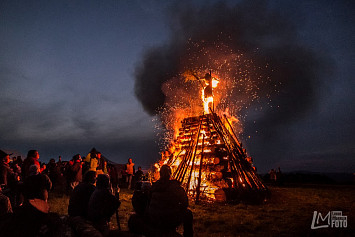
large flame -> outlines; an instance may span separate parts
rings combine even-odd
[[[214,200],[216,191],[231,186],[232,181],[228,184],[226,180],[222,178],[222,172],[230,171],[231,167],[227,166],[226,170],[222,171],[222,169],[208,168],[218,163],[220,158],[215,157],[213,149],[213,144],[209,142],[213,140],[216,145],[223,144],[220,139],[214,139],[215,134],[212,134],[208,129],[203,127],[197,132],[182,127],[182,123],[189,117],[197,117],[195,111],[200,111],[200,115],[202,114],[209,115],[219,103],[219,96],[215,96],[214,91],[223,79],[219,79],[217,75],[210,72],[204,76],[196,76],[204,74],[200,72],[195,74],[190,71],[184,73],[185,81],[193,81],[200,89],[201,97],[196,97],[202,99],[197,103],[191,103],[188,109],[175,108],[168,113],[170,120],[170,124],[173,124],[174,133],[166,150],[162,152],[162,156],[159,162],[155,164],[156,174],[158,174],[161,166],[167,164],[172,168],[172,172],[175,173],[186,155],[187,151],[185,147],[190,146],[194,143],[195,151],[189,151],[194,153],[195,160],[189,160],[186,166],[191,167],[191,173],[183,178],[182,183],[187,187],[189,195],[195,195],[198,184],[201,191],[201,198],[209,200]],[[240,121],[237,118],[231,115],[227,108],[222,114],[225,118],[224,123],[228,124],[229,129]],[[199,171],[202,164],[205,167],[203,172]],[[199,107],[203,107],[203,110],[193,109]],[[159,175],[154,178],[159,178]]]
[[[240,53],[231,51],[227,46],[220,45],[210,48],[193,42],[189,42],[194,46],[201,49],[187,54],[189,58],[181,59],[179,67],[182,73],[172,77],[162,85],[162,91],[166,97],[164,106],[160,111],[164,131],[166,135],[163,141],[165,147],[160,159],[155,165],[154,179],[159,179],[159,170],[162,165],[167,164],[171,167],[174,175],[179,171],[182,165],[189,167],[189,174],[177,174],[184,187],[190,195],[196,195],[197,190],[201,190],[201,198],[215,199],[216,191],[226,188],[244,187],[248,185],[246,178],[230,178],[224,175],[234,169],[228,160],[228,155],[216,155],[216,148],[225,146],[226,142],[216,136],[216,132],[208,128],[205,122],[191,129],[191,120],[208,118],[217,114],[221,118],[221,122],[232,138],[236,140],[242,131],[242,127],[239,112],[247,108],[254,101],[258,99],[258,93],[259,85],[265,81],[260,74],[262,67],[256,67],[251,59]],[[241,152],[248,160],[244,148]],[[187,161],[185,157],[193,157]],[[238,118],[234,115],[239,114]],[[199,168],[203,167],[203,171]]]

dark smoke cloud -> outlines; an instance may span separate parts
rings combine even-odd
[[[238,112],[240,116],[248,115],[244,122],[244,134],[242,134],[244,141],[250,134],[254,138],[246,143],[253,157],[259,157],[259,165],[266,167],[276,162],[284,156],[287,149],[293,141],[288,139],[290,124],[307,115],[317,102],[317,88],[321,83],[322,76],[331,73],[332,70],[325,56],[315,52],[304,44],[299,36],[296,24],[287,15],[272,8],[267,1],[242,1],[232,6],[222,2],[201,6],[179,3],[173,6],[170,18],[171,39],[163,46],[151,49],[145,53],[142,61],[136,69],[135,93],[147,113],[154,115],[163,106],[167,99],[162,91],[162,85],[173,77],[179,74],[184,66],[183,61],[191,55],[198,54],[200,48],[194,49],[189,42],[202,42],[206,48],[218,45],[227,45],[229,49],[251,59],[263,78],[269,78],[271,83],[259,83],[259,98],[257,102]],[[245,95],[235,90],[231,99],[236,101]],[[278,92],[268,96],[275,85]],[[255,135],[257,129],[259,133]]]
[[[171,31],[170,41],[166,45],[149,50],[145,54],[143,60],[136,70],[135,92],[137,97],[141,102],[145,110],[153,116],[164,103],[166,98],[161,89],[162,84],[181,72],[181,59],[186,58],[186,54],[191,52],[191,46],[188,41],[203,42],[206,47],[218,44],[225,44],[231,49],[252,58],[256,65],[269,65],[270,70],[264,71],[264,77],[270,77],[273,82],[278,84],[280,92],[273,98],[273,104],[279,106],[277,112],[264,113],[261,121],[266,124],[285,122],[305,113],[315,101],[315,93],[314,88],[321,65],[319,58],[309,49],[301,44],[297,37],[297,30],[290,20],[268,6],[266,1],[243,1],[231,7],[223,2],[198,7],[187,4],[180,4],[174,5],[170,21]],[[264,90],[270,90],[270,83],[258,93],[262,95]]]

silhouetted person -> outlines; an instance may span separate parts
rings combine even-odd
[[[110,180],[114,193],[116,193],[119,189],[118,184],[119,186],[119,179],[117,170],[115,166],[113,165],[109,165],[108,170],[110,178]]]
[[[9,165],[10,161],[10,154],[5,153],[4,151],[0,150],[0,186],[1,184],[3,190],[3,194],[4,194],[10,198],[11,203],[13,207],[16,207],[18,203],[17,202],[19,193],[18,190],[18,186],[19,176],[15,173],[12,170]]]
[[[165,230],[174,230],[182,223],[184,223],[184,236],[193,236],[192,219],[192,212],[188,208],[188,199],[187,195],[185,191],[177,180],[170,180],[171,174],[171,170],[169,166],[163,165],[160,170],[160,179],[152,185],[150,201],[148,209],[148,215],[151,221],[152,225],[158,228]]]
[[[277,178],[276,173],[277,172],[273,169],[271,169],[269,173],[271,182],[276,183]]]
[[[12,170],[9,165],[10,161],[10,157],[8,156],[11,155],[4,152],[5,151],[0,150],[0,184],[3,188],[7,189],[8,188],[13,188],[10,186],[13,186],[17,180],[16,179],[16,175]]]
[[[111,187],[108,175],[103,174],[99,174],[97,178],[96,184],[96,188],[90,198],[88,208],[88,213],[89,219],[93,224],[95,228],[101,232],[104,236],[108,235],[110,230],[109,226],[109,222],[111,217],[116,211],[120,205],[120,202],[117,196],[113,195],[111,191]]]
[[[147,207],[148,207],[151,188],[151,183],[147,181],[140,181],[136,183],[134,192],[132,198],[132,205],[136,214],[141,215],[139,216],[144,216],[146,212]]]
[[[25,198],[23,205],[16,209],[13,214],[4,221],[0,223],[0,235],[10,237],[49,236],[59,236],[62,230],[61,222],[59,216],[53,213],[49,213],[49,206],[47,202],[48,196],[48,192],[50,189],[50,183],[48,183],[49,178],[41,173],[29,176],[24,183],[23,193]]]
[[[95,227],[94,229],[93,222],[89,221],[88,214],[88,207],[90,198],[92,194],[95,190],[96,176],[97,176],[95,171],[87,171],[84,175],[83,182],[76,186],[73,191],[70,197],[68,209],[68,213],[70,217],[69,222],[70,226],[75,234],[75,236],[82,237],[89,236],[96,237],[103,236]]]
[[[96,176],[96,172],[94,171],[88,171],[88,172],[84,174],[84,177],[83,182],[76,186],[73,191],[70,197],[68,209],[68,213],[70,217],[80,216],[86,219],[88,219],[88,206],[90,198],[92,194],[95,190]]]
[[[10,200],[6,195],[2,194],[2,189],[0,185],[0,222],[4,219],[5,221],[8,217],[8,214],[12,213],[12,206]]]
[[[139,165],[138,169],[135,174],[135,178],[136,182],[138,182],[142,180],[143,176],[143,172],[141,167]]]
[[[52,182],[52,189],[54,189],[57,184],[59,177],[60,179],[60,174],[61,174],[59,169],[58,168],[54,158],[51,158],[47,166],[48,174],[49,177]]]
[[[130,231],[148,236],[172,236],[177,235],[176,229],[180,224],[184,224],[184,236],[193,236],[193,223],[192,225],[193,217],[192,213],[188,208],[188,198],[186,193],[177,180],[170,180],[171,174],[171,170],[169,166],[163,165],[160,170],[160,179],[152,185],[148,202],[148,206],[146,209],[146,213],[143,217],[139,215],[133,215],[129,221],[129,225]]]

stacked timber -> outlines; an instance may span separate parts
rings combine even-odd
[[[226,117],[222,118],[213,112],[212,113],[195,117],[189,117],[182,120],[178,135],[163,154],[162,159],[162,163],[170,165],[173,171],[172,177],[181,182],[187,193],[197,201],[201,200],[214,201],[231,201],[254,200],[261,201],[265,199],[267,189],[255,171],[252,165],[252,159],[248,157],[246,151],[238,140],[231,125]]]

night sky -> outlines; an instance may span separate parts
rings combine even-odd
[[[245,114],[243,142],[260,173],[279,166],[285,171],[298,170],[333,172],[355,172],[355,112],[353,104],[355,100],[354,65],[354,5],[352,1],[216,1],[63,1],[2,0],[0,7],[0,149],[18,150],[25,155],[30,148],[39,150],[41,162],[61,155],[65,161],[78,153],[85,155],[95,146],[104,156],[118,163],[125,163],[130,156],[137,164],[147,168],[159,158],[158,117],[155,110],[164,100],[159,93],[161,80],[142,66],[155,59],[152,55],[155,51],[168,54],[180,47],[174,45],[190,38],[202,39],[212,33],[216,24],[222,24],[225,31],[241,30],[234,36],[233,47],[250,52],[256,45],[260,53],[259,58],[266,58],[280,73],[271,74],[275,80],[284,80],[282,90],[263,111],[242,110]],[[171,57],[153,61],[161,66],[162,73],[170,70],[169,66],[175,62]],[[203,32],[204,17],[210,25]],[[152,88],[143,87],[145,81],[151,82]],[[266,39],[258,39],[260,35],[270,36]],[[184,17],[187,12],[196,18]],[[231,18],[222,17],[230,12]],[[235,15],[241,9],[248,9]],[[266,101],[260,100],[258,106]]]

